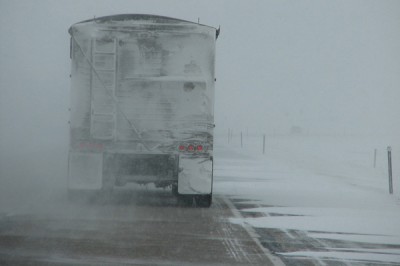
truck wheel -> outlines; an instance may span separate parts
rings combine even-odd
[[[178,196],[178,186],[173,184],[172,187],[172,193],[174,196]]]
[[[205,208],[209,208],[211,206],[212,200],[212,194],[207,194],[209,195],[200,195],[195,197],[196,205],[198,207]]]
[[[193,204],[193,196],[191,195],[179,195],[178,193],[177,197],[178,201],[178,205],[180,206],[187,207],[191,207]]]

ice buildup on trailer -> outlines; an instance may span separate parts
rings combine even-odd
[[[150,15],[127,14],[102,17],[84,21],[72,25],[69,30],[71,37],[71,86],[70,141],[68,175],[68,188],[71,193],[79,190],[108,191],[117,186],[122,186],[130,182],[142,184],[153,183],[158,187],[170,187],[179,200],[190,204],[195,200],[197,206],[209,207],[212,199],[213,166],[214,95],[215,69],[215,43],[220,31],[215,28],[200,24],[167,17]]]

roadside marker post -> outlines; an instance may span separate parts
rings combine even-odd
[[[264,133],[263,138],[263,154],[265,154],[265,139],[266,137]]]
[[[392,194],[393,194],[393,189],[392,172],[392,164],[391,151],[391,147],[389,146],[387,147],[388,155],[388,167],[389,183],[389,193]]]

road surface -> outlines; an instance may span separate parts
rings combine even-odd
[[[0,214],[0,265],[274,265],[272,256],[268,256],[243,227],[228,222],[233,215],[228,199],[221,197],[215,197],[211,208],[178,207],[175,199],[168,190],[148,190],[143,189],[118,189],[108,198],[93,198],[68,201],[64,192],[54,197],[26,203],[24,207],[11,212]]]

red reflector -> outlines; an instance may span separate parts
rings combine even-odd
[[[197,151],[203,151],[203,146],[202,145],[198,145],[197,147]]]
[[[185,150],[185,146],[184,145],[180,145],[179,148],[180,151],[184,151]]]
[[[194,151],[194,146],[193,145],[189,145],[188,147],[188,151]]]

